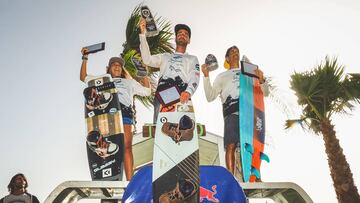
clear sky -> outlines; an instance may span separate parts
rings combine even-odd
[[[90,56],[88,61],[89,73],[96,74],[104,73],[109,57],[117,55],[122,51],[122,44],[125,40],[126,23],[132,11],[140,1],[108,0],[76,0],[51,1],[45,0],[0,0],[0,71],[1,75],[0,124],[1,128],[0,157],[0,196],[7,195],[7,183],[15,173],[22,172],[29,178],[29,192],[37,195],[42,202],[59,183],[70,180],[90,180],[85,147],[85,124],[83,116],[83,100],[82,91],[84,86],[79,79],[79,72],[81,60],[80,48],[83,46],[106,41],[106,50]],[[154,0],[145,2],[153,12],[174,23],[187,23],[192,29],[192,37],[188,52],[197,56],[202,64],[207,53],[213,53],[222,64],[226,49],[233,45],[238,45],[241,53],[247,55],[254,63],[258,64],[267,76],[272,76],[279,88],[279,96],[293,107],[293,117],[300,115],[295,96],[289,88],[290,74],[296,71],[309,70],[320,62],[326,55],[337,56],[340,62],[346,66],[346,72],[360,72],[360,65],[358,48],[360,41],[360,2],[356,0],[309,0],[295,1],[279,0],[219,0],[209,1],[199,0],[167,1]],[[322,138],[303,131],[298,127],[288,131],[282,130],[286,117],[276,103],[266,100],[266,122],[267,127],[266,152],[272,161],[262,165],[263,180],[270,182],[295,182],[305,189],[315,202],[337,202],[330,175]],[[360,111],[358,106],[351,116],[340,115],[333,118],[338,137],[354,176],[355,184],[360,185],[360,160],[357,156],[360,152],[358,145]],[[209,131],[221,135],[223,130],[221,103],[219,99],[211,103],[207,103],[201,84],[193,98],[198,122],[204,123]],[[137,112],[142,112],[138,119],[138,130],[144,123],[152,121],[152,112],[138,104]],[[209,76],[213,79],[224,69],[220,68]]]

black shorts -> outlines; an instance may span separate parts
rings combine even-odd
[[[240,134],[239,127],[239,115],[234,114],[230,114],[224,118],[224,147],[225,149],[228,144],[238,144],[240,141],[239,132]]]

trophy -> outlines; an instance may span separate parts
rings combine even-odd
[[[143,63],[141,58],[138,54],[134,54],[136,55],[131,56],[131,61],[135,67],[137,69],[136,74],[138,77],[143,77],[147,75],[147,71],[146,67]]]
[[[208,70],[211,71],[216,70],[218,68],[218,64],[217,60],[215,56],[211,54],[208,54],[205,60],[205,64],[209,65],[208,66]]]
[[[158,30],[154,19],[152,14],[147,6],[142,6],[141,9],[141,15],[146,21],[146,34],[145,32],[146,37],[150,37],[155,36],[159,34],[159,30]]]

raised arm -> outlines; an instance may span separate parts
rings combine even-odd
[[[84,53],[87,52],[87,48],[82,48],[81,52],[82,54],[82,62],[80,72],[80,80],[84,82],[87,75],[87,65],[88,55]]]
[[[201,68],[204,75],[203,82],[204,89],[207,101],[210,102],[216,99],[216,97],[220,94],[221,88],[220,89],[219,79],[217,78],[215,79],[213,87],[210,82],[208,66],[207,64],[203,64]]]
[[[142,78],[142,79],[139,84],[137,81],[133,80],[133,84],[134,92],[135,95],[144,96],[150,96],[151,94],[150,82],[148,77],[146,76]]]
[[[139,24],[140,32],[139,36],[140,44],[140,50],[142,59],[145,65],[151,66],[154,67],[160,67],[161,63],[161,54],[155,55],[151,55],[149,46],[148,45],[145,34],[146,30],[146,20],[143,18],[141,18]]]

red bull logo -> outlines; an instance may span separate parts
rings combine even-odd
[[[205,188],[201,186],[200,189],[200,202],[201,202],[205,199],[210,202],[220,203],[219,202],[219,198],[218,200],[215,196],[217,193],[216,189],[216,185],[213,185],[211,188],[211,190]]]

